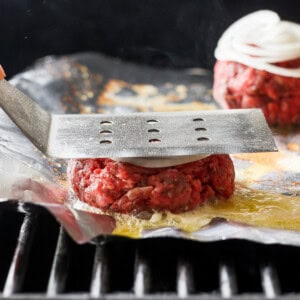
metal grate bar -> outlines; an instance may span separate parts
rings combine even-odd
[[[98,242],[95,253],[93,270],[92,275],[90,290],[90,296],[93,298],[97,298],[106,293],[108,289],[108,279],[107,258],[106,244],[104,240],[103,242]]]
[[[177,272],[177,295],[181,298],[185,298],[194,290],[193,274],[191,266],[184,261],[180,260],[178,263]]]
[[[134,294],[138,297],[143,297],[144,295],[149,293],[150,289],[150,270],[149,265],[146,259],[142,257],[139,251],[137,249],[135,260],[135,272],[134,285],[133,290],[134,288]]]
[[[21,291],[23,286],[24,278],[27,268],[28,260],[34,235],[35,224],[36,218],[31,214],[26,214],[20,230],[17,245],[9,271],[6,280],[4,287],[3,294],[4,298],[10,296]]]
[[[47,288],[47,297],[53,297],[58,294],[62,293],[65,289],[65,285],[69,266],[69,251],[70,239],[66,233],[62,226],[60,228],[59,235],[57,243],[53,262]]]
[[[260,270],[261,274],[262,286],[266,298],[276,298],[280,293],[279,278],[278,280],[277,272],[272,264],[266,264],[262,265]]]
[[[221,262],[219,268],[219,269],[220,291],[223,298],[231,298],[235,293],[236,295],[237,291],[236,277],[232,263],[226,262]]]
[[[39,300],[43,299],[52,300],[91,300],[90,295],[85,293],[73,293],[61,294],[57,296],[53,297],[45,298],[45,295],[37,293],[36,294],[28,293],[26,294],[22,294],[14,295],[8,299],[11,300]],[[135,299],[137,300],[142,298],[136,298],[130,293],[112,293],[99,298],[103,300],[131,300]],[[174,300],[178,299],[175,294],[157,293],[146,297],[141,299],[150,300]],[[219,295],[215,294],[203,294],[199,295],[191,295],[186,298],[186,300],[220,300],[222,299]],[[233,300],[261,300],[266,298],[261,294],[245,294],[243,295],[238,295],[234,296]],[[299,294],[288,294],[287,295],[283,295],[277,300],[299,300]]]

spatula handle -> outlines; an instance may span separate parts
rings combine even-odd
[[[30,98],[24,94],[19,90],[13,86],[4,79],[0,80],[0,106],[7,114],[12,120],[31,141],[33,144],[43,152],[47,149],[48,137],[51,119],[51,115],[44,110],[35,102]]]

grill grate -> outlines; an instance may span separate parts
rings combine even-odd
[[[299,297],[300,284],[299,280],[300,270],[300,248],[279,245],[267,246],[244,241],[226,241],[211,243],[203,243],[173,239],[131,240],[113,237],[99,238],[95,244],[76,245],[46,210],[29,205],[20,205],[16,202],[0,203],[0,223],[3,229],[0,233],[1,242],[0,249],[0,281],[2,292],[1,298],[20,299],[89,299],[94,298],[117,299],[175,299],[219,299],[224,298],[247,299],[276,298],[295,299]]]
[[[47,289],[47,297],[54,297],[59,294],[63,293],[65,289],[67,276],[69,268],[69,263],[70,263],[68,254],[70,250],[70,239],[65,232],[61,226],[58,238],[55,252],[52,266],[48,284]]]
[[[21,292],[24,280],[28,262],[29,255],[32,245],[33,238],[35,229],[35,218],[30,214],[25,215],[23,223],[20,229],[17,245],[15,251],[13,258],[4,287],[3,292],[3,296],[10,296],[15,293]]]

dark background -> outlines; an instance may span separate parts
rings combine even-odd
[[[28,0],[0,0],[0,22],[1,28],[0,47],[0,61],[7,72],[9,77],[23,69],[36,59],[51,54],[65,54],[91,50],[100,52],[127,60],[164,67],[197,67],[212,68],[214,63],[213,51],[221,34],[233,21],[250,12],[260,9],[269,9],[274,10],[280,14],[282,18],[300,22],[299,0],[155,0]]]

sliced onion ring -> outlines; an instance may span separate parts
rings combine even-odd
[[[271,73],[289,77],[293,77],[300,78],[300,68],[288,68],[276,66],[276,63],[292,60],[300,58],[300,25],[289,21],[281,21],[279,16],[275,12],[268,10],[261,10],[245,16],[234,23],[225,31],[219,40],[215,53],[215,57],[219,60],[228,61],[235,61],[260,70],[265,70]]]
[[[144,167],[153,168],[169,167],[178,165],[188,163],[202,159],[207,157],[210,155],[193,155],[189,156],[185,156],[163,157],[136,157],[118,158],[116,157],[112,158],[114,161],[130,163],[131,164]]]

